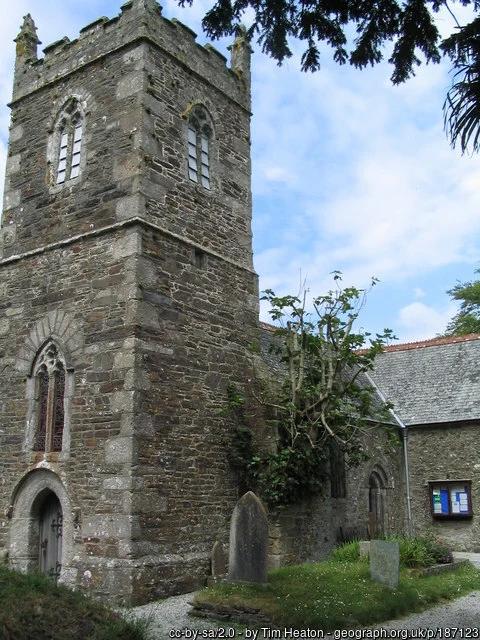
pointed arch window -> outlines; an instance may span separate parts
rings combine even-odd
[[[62,451],[65,416],[65,363],[57,347],[53,342],[49,342],[41,351],[37,357],[34,369],[36,410],[35,422],[36,426],[33,443],[33,451],[56,452]]]
[[[82,141],[84,133],[84,119],[78,101],[72,98],[63,109],[58,121],[58,134],[57,138],[58,142],[56,161],[56,173],[55,184],[61,185],[68,181],[79,177],[81,170],[81,165],[83,149]]]
[[[211,178],[210,174],[211,154],[212,129],[208,115],[205,109],[200,106],[196,106],[193,110],[189,118],[188,127],[188,172],[190,180],[201,185],[207,189],[211,189]]]

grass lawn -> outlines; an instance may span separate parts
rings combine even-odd
[[[341,562],[330,560],[321,563],[300,565],[282,568],[269,572],[269,586],[261,587],[221,583],[199,592],[196,597],[197,602],[203,602],[259,608],[275,625],[297,628],[314,628],[329,630],[371,624],[398,617],[410,612],[422,610],[435,603],[445,599],[451,599],[480,588],[480,572],[470,565],[464,565],[453,571],[431,576],[422,576],[414,569],[402,569],[398,588],[393,591],[370,580],[368,561]]]
[[[77,592],[62,586],[58,586],[44,576],[35,574],[25,575],[11,571],[0,565],[0,640],[145,640],[145,623],[137,622],[128,622],[115,612]]]

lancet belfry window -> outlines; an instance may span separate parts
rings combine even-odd
[[[199,106],[194,108],[190,116],[188,126],[188,172],[190,180],[200,184],[206,189],[210,189],[210,165],[211,151],[212,131],[206,111]]]
[[[64,404],[65,396],[65,365],[54,342],[49,342],[42,350],[37,358],[34,371],[35,381],[36,416],[36,427],[33,444],[34,451],[57,452],[62,450],[63,435],[65,418]]]
[[[78,102],[73,99],[68,102],[61,115],[59,126],[59,135],[58,153],[56,173],[56,184],[63,184],[67,181],[76,178],[80,175],[81,167],[83,130],[84,126],[83,118],[78,107]]]

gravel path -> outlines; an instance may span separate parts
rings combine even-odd
[[[172,597],[165,600],[133,608],[130,612],[135,616],[141,618],[145,618],[151,622],[150,629],[151,640],[162,640],[172,638],[169,634],[170,630],[193,629],[216,629],[226,626],[221,623],[216,624],[205,621],[199,618],[195,618],[188,615],[188,612],[191,608],[189,604],[193,599],[194,593],[190,593]],[[187,635],[182,637],[188,640]]]
[[[435,630],[439,628],[461,628],[465,629],[474,627],[480,631],[480,592],[477,591],[444,604],[437,605],[421,613],[412,614],[403,618],[375,625],[375,628],[396,629],[431,629]],[[478,635],[472,634],[464,637],[474,638]],[[458,640],[460,640],[460,634],[457,635]],[[438,635],[439,640],[442,636]]]
[[[434,607],[421,613],[413,614],[403,618],[378,624],[371,628],[392,630],[407,629],[467,628],[473,628],[480,629],[480,592],[474,592],[468,595]],[[214,624],[188,615],[189,605],[195,594],[191,593],[170,598],[157,603],[152,603],[132,609],[132,615],[151,620],[150,633],[151,640],[165,640],[173,637],[168,633],[172,630],[191,629],[199,630],[218,629],[230,625],[223,623]],[[181,635],[187,640],[201,640],[201,635],[196,638],[192,635]],[[472,634],[468,637],[473,639],[479,636]],[[461,640],[458,633],[457,638]]]

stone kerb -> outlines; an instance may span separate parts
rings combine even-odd
[[[398,586],[399,580],[399,573],[400,561],[399,546],[398,542],[389,542],[382,540],[372,540],[370,543],[370,574],[373,581],[384,584],[389,588],[394,589]]]
[[[230,582],[245,582],[266,584],[267,578],[268,521],[266,511],[260,499],[252,492],[247,492],[238,501],[232,515],[230,530],[229,571],[227,579]]]

